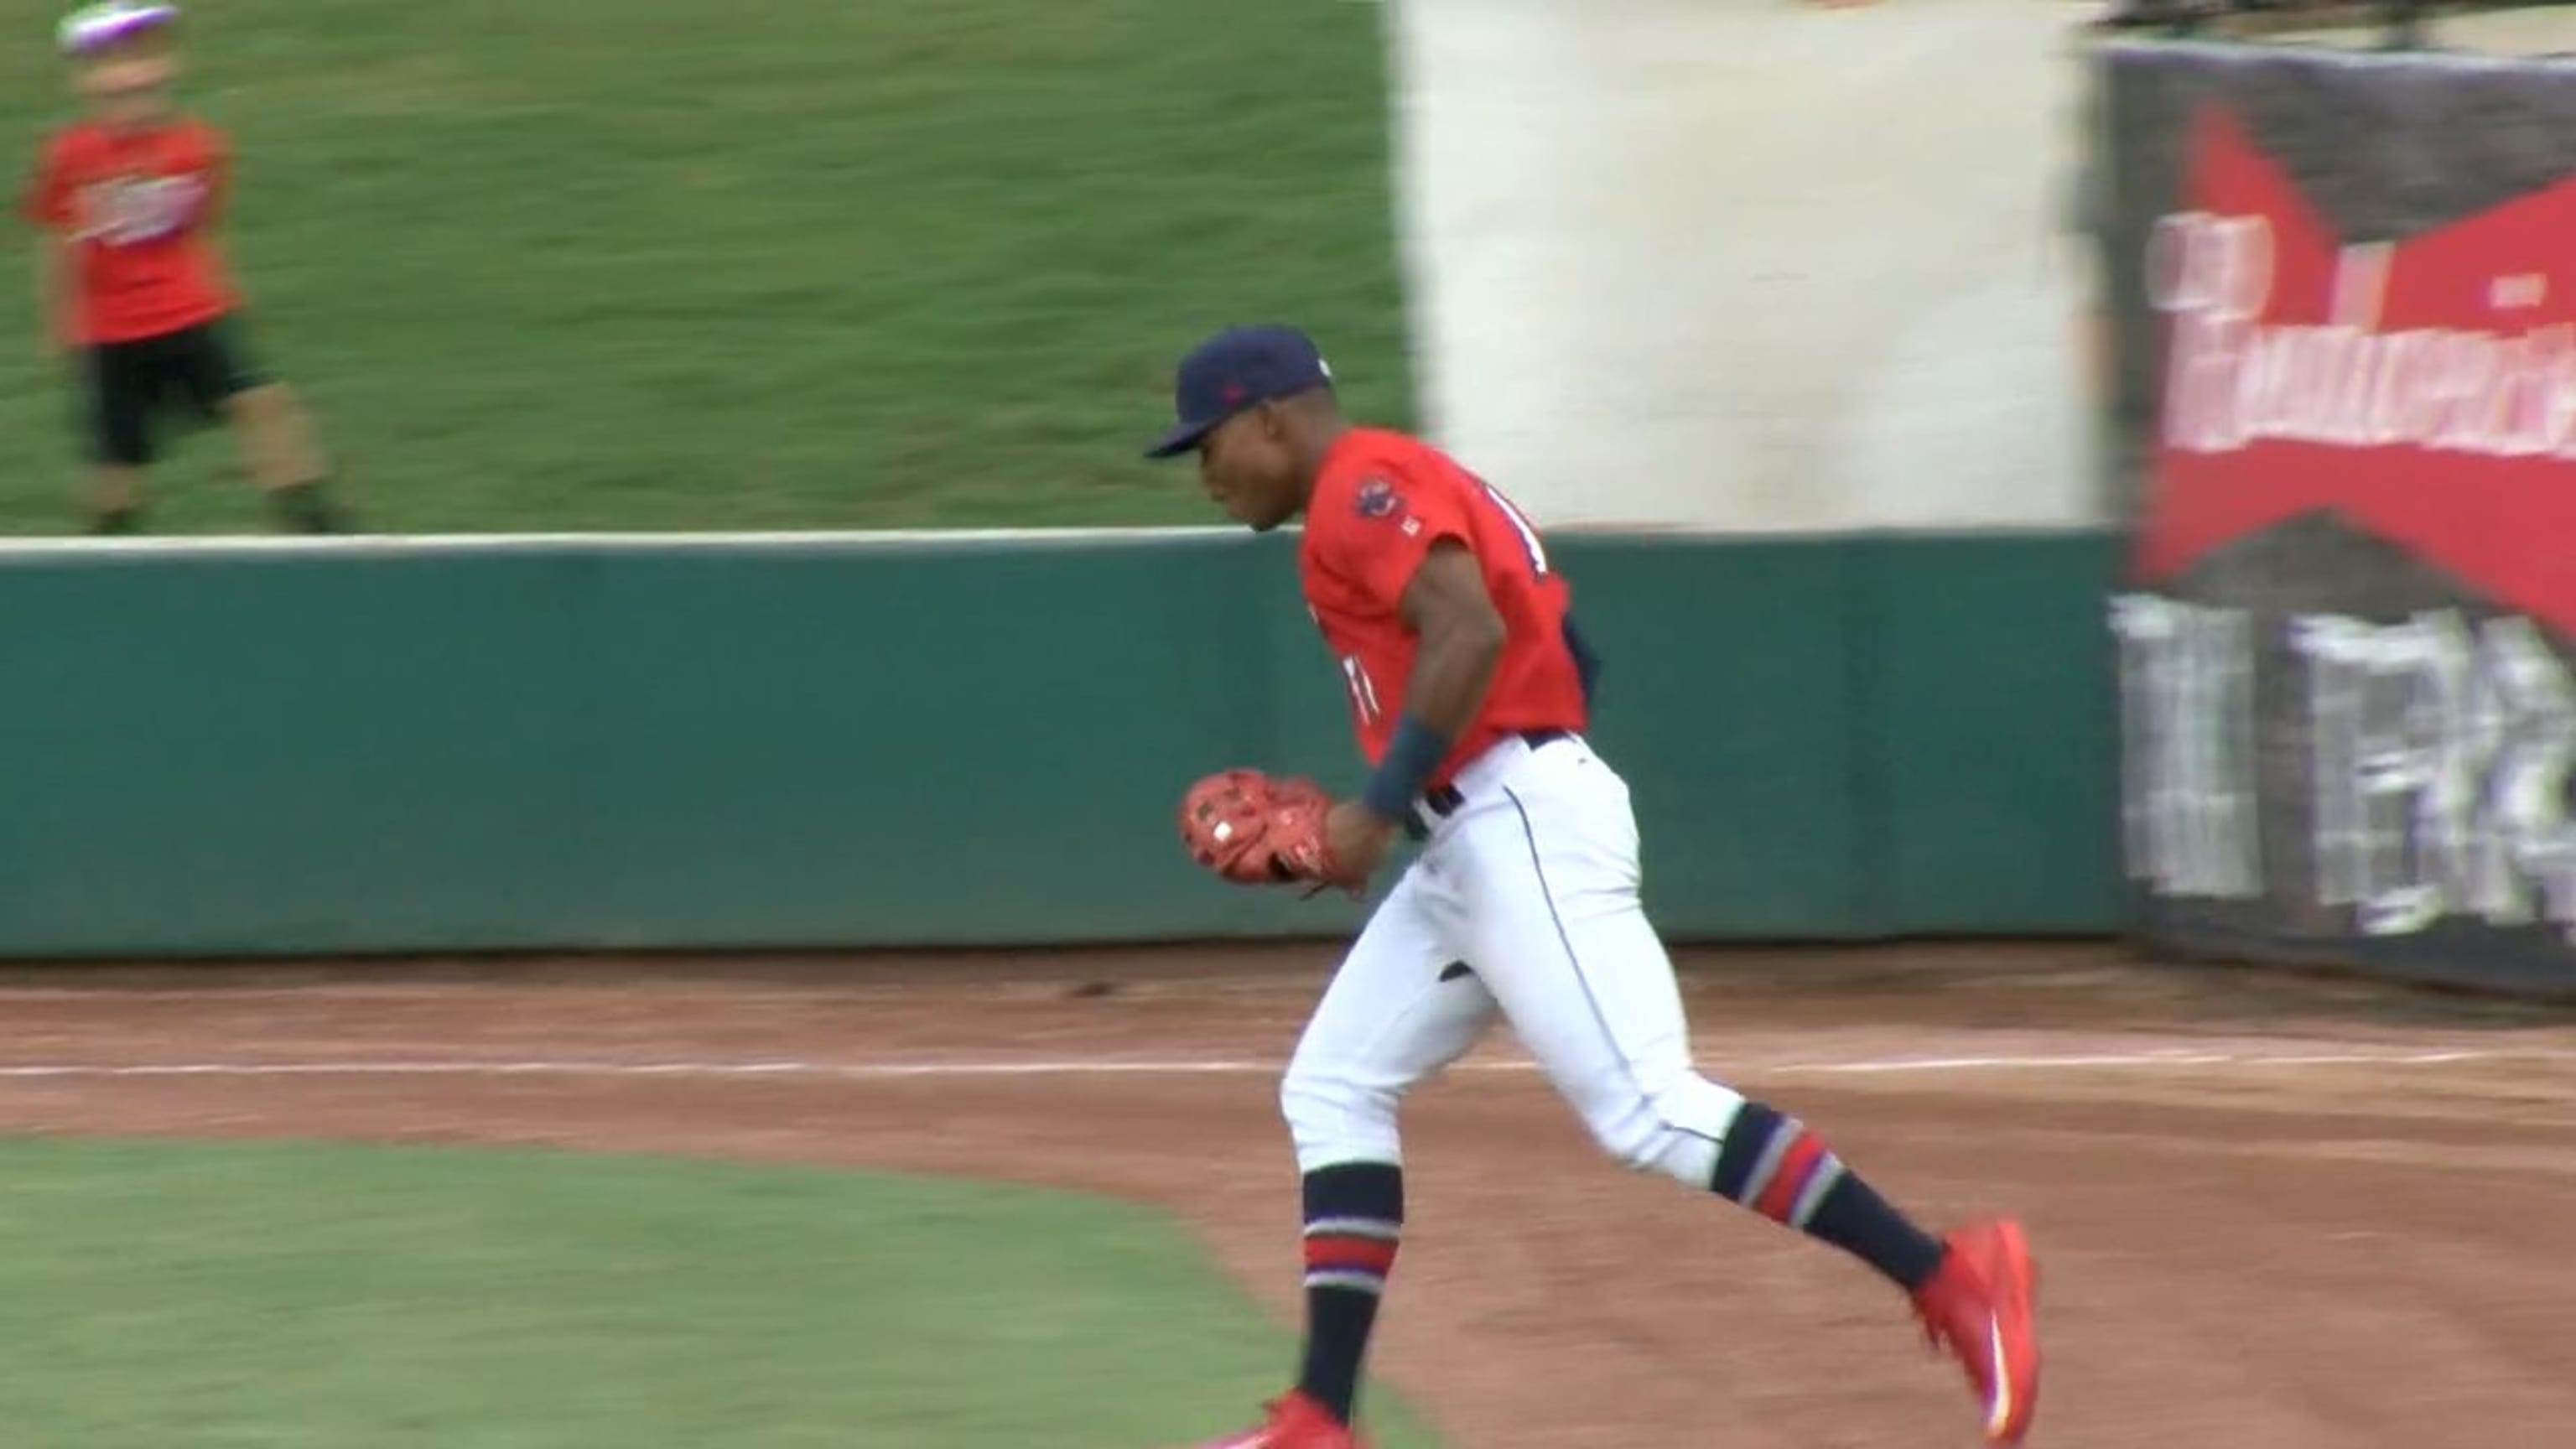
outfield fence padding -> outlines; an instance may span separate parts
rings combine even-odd
[[[1173,826],[1178,793],[1198,772],[1240,762],[1309,772],[1343,790],[1359,781],[1336,678],[1299,602],[1287,537],[1192,533],[943,538],[412,540],[0,549],[0,758],[0,952],[16,958],[627,949],[805,949],[1337,934],[1360,919],[1357,903],[1222,887],[1184,858]],[[2107,655],[2091,613],[2112,562],[2105,538],[1749,541],[1568,538],[1558,545],[1609,664],[1596,738],[1636,785],[1654,910],[1677,937],[1860,938],[1897,932],[2102,930],[2114,905]]]

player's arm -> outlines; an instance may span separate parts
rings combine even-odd
[[[59,355],[70,348],[73,337],[73,320],[76,308],[77,267],[72,243],[61,234],[49,232],[40,236],[34,249],[38,315],[48,353]]]
[[[48,347],[58,345],[60,315],[58,309],[59,267],[57,242],[50,234],[39,236],[33,249],[36,307],[36,315]]]
[[[1481,705],[1491,685],[1506,641],[1506,625],[1488,593],[1476,555],[1455,538],[1443,537],[1432,544],[1400,594],[1398,616],[1416,639],[1416,651],[1403,708],[1394,735],[1361,799],[1370,812],[1389,822],[1400,821]]]
[[[38,319],[49,350],[59,352],[69,341],[75,275],[68,230],[71,214],[69,188],[57,155],[49,151],[26,193],[21,207],[27,220],[38,229],[33,259]]]

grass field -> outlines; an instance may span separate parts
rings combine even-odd
[[[898,6],[815,0],[580,0],[536,7],[509,0],[231,0],[199,10],[188,102],[235,132],[242,158],[231,252],[256,305],[254,343],[309,396],[365,522],[388,530],[697,529],[1216,521],[1184,480],[1135,456],[1167,414],[1170,361],[1207,326],[1243,318],[1293,319],[1318,333],[1360,412],[1410,420],[1391,232],[1378,11],[1361,4],[1209,7],[1204,0],[952,0]],[[36,343],[27,284],[0,288],[0,531],[64,532],[76,463],[61,383]],[[163,474],[161,528],[196,532],[265,527],[221,436],[201,436]],[[44,13],[22,15],[0,57],[0,132],[25,157],[67,104]]]
[[[9,1140],[0,1148],[0,1300],[0,1391],[11,1444],[36,1449],[169,1449],[180,1445],[398,1449],[705,1449],[1005,1449],[1140,1449],[1193,1442],[1238,1427],[1291,1364],[1292,1341],[1223,1282],[1194,1247],[1158,1218],[1115,1204],[1032,1191],[882,1176],[553,1153]],[[1374,1399],[1384,1449],[1429,1449],[1398,1406]]]

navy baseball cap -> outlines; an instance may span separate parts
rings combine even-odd
[[[1195,449],[1208,433],[1232,417],[1259,404],[1332,383],[1331,372],[1311,338],[1291,327],[1265,325],[1228,327],[1200,343],[1178,365],[1174,390],[1176,423],[1145,456],[1167,459]]]

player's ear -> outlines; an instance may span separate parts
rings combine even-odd
[[[1258,404],[1256,409],[1262,434],[1265,439],[1274,443],[1284,441],[1288,432],[1283,410],[1275,399]]]

